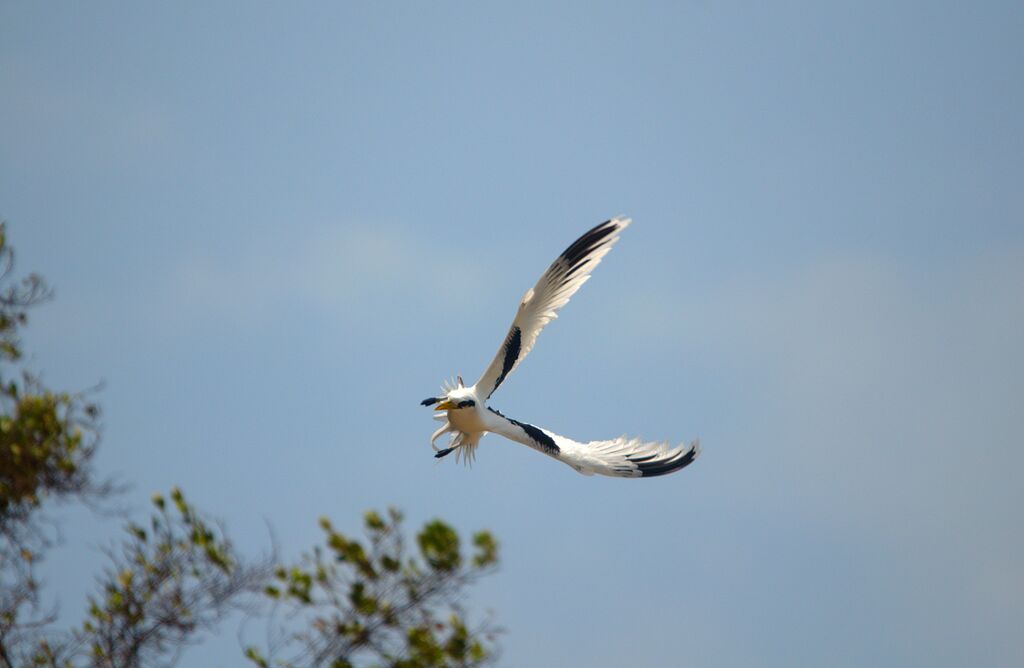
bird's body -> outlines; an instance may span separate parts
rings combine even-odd
[[[532,348],[542,328],[557,316],[557,312],[589,278],[592,271],[617,240],[619,232],[629,225],[630,219],[614,218],[591,229],[565,250],[523,297],[512,325],[499,351],[476,384],[467,388],[461,380],[443,385],[444,396],[425,399],[423,405],[435,405],[444,424],[432,435],[432,445],[442,434],[451,433],[449,447],[437,452],[436,457],[442,457],[454,451],[470,462],[482,436],[489,431],[523,444],[564,463],[585,475],[598,474],[621,477],[650,477],[675,472],[690,464],[700,453],[697,440],[687,446],[670,447],[667,443],[645,442],[623,436],[616,439],[581,443],[539,427],[508,417],[486,404],[489,398]]]

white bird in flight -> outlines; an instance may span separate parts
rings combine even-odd
[[[627,218],[613,218],[586,232],[563,252],[544,273],[534,287],[525,293],[503,345],[475,385],[465,388],[461,377],[442,386],[443,395],[422,400],[421,404],[446,413],[434,416],[446,423],[432,435],[431,444],[439,459],[454,451],[470,463],[483,434],[491,432],[523,444],[566,464],[584,475],[599,474],[618,477],[651,477],[673,473],[691,464],[700,453],[699,442],[672,447],[666,442],[647,442],[624,436],[614,439],[581,443],[539,427],[513,419],[486,405],[487,400],[532,349],[540,332],[590,277],[591,273],[619,238],[619,233],[632,222]],[[449,447],[439,450],[434,443],[444,433],[451,433]]]

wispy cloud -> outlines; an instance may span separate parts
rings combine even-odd
[[[427,311],[444,277],[444,267],[452,258],[452,250],[421,234],[389,227],[356,224],[323,228],[299,238],[289,236],[285,229],[278,237],[242,240],[228,253],[195,249],[178,260],[163,288],[166,303],[177,321],[212,324],[220,321],[253,325],[271,320],[282,309],[300,309],[326,319],[352,324],[361,322],[368,329]],[[470,306],[482,297],[481,280],[466,280],[460,286],[460,299]],[[483,268],[471,262],[460,261],[460,272],[470,279],[479,279]]]

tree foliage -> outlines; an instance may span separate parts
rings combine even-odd
[[[21,332],[30,309],[52,296],[43,279],[33,274],[17,282],[11,279],[15,256],[7,243],[6,227],[0,222],[0,668],[31,666],[127,668],[173,665],[184,647],[215,631],[230,612],[241,609],[251,617],[268,614],[268,643],[262,649],[254,645],[244,649],[245,657],[258,666],[478,666],[495,662],[494,627],[486,622],[470,627],[460,603],[468,585],[497,568],[498,544],[487,531],[472,535],[472,551],[464,551],[457,531],[439,519],[427,523],[415,536],[415,551],[406,546],[398,510],[364,514],[365,539],[349,538],[324,519],[325,544],[293,565],[275,564],[271,558],[248,558],[236,549],[221,526],[196,509],[177,488],[152,498],[154,510],[147,524],[128,523],[121,541],[107,551],[108,563],[86,605],[84,622],[72,630],[55,629],[56,611],[43,609],[37,567],[52,542],[52,527],[40,513],[49,504],[74,500],[91,506],[117,491],[109,483],[97,482],[91,463],[99,442],[98,407],[82,393],[54,392],[18,365],[22,357]]]
[[[80,395],[50,392],[26,372],[11,368],[23,355],[19,332],[27,322],[27,311],[50,297],[51,292],[41,277],[34,274],[8,285],[14,265],[14,252],[7,244],[6,225],[0,224],[0,346],[0,506],[0,531],[17,534],[46,497],[57,498],[94,495],[103,491],[91,485],[90,463],[97,443],[95,423],[99,410]]]
[[[28,311],[50,297],[51,292],[42,278],[33,273],[18,281],[11,278],[16,256],[7,242],[6,226],[0,222],[0,663],[12,664],[8,649],[36,635],[53,620],[53,615],[41,610],[37,565],[51,541],[49,527],[38,514],[43,502],[73,499],[89,503],[110,493],[110,485],[96,483],[90,464],[98,442],[98,408],[82,395],[48,390],[32,375],[17,367],[23,355],[20,333],[28,320]]]
[[[87,647],[91,665],[104,666],[152,666],[172,657],[201,631],[214,629],[227,613],[245,603],[245,594],[258,591],[268,572],[261,563],[248,564],[237,552],[223,530],[202,517],[175,487],[170,493],[170,505],[161,494],[152,497],[156,510],[147,528],[130,523],[119,554],[111,554],[111,564],[103,576],[99,596],[90,597],[88,616],[77,636],[78,644]]]
[[[486,623],[471,630],[458,603],[465,587],[497,567],[499,547],[490,532],[482,531],[472,535],[473,554],[464,553],[457,532],[441,520],[430,521],[416,534],[417,557],[406,547],[399,512],[391,508],[384,515],[372,510],[364,514],[364,541],[341,534],[326,517],[319,522],[325,534],[325,543],[292,567],[279,566],[274,573],[275,582],[266,588],[265,595],[278,602],[297,631],[285,631],[270,653],[280,666],[331,666],[337,668],[361,665],[389,666],[399,668],[484,665],[493,662],[495,628]],[[256,665],[265,668],[271,664],[257,647],[249,647],[246,654]]]
[[[244,562],[222,530],[205,518],[187,501],[181,491],[175,488],[170,493],[171,504],[161,494],[153,497],[155,511],[146,527],[129,522],[119,548],[108,553],[110,563],[99,578],[98,593],[88,598],[86,618],[80,628],[66,633],[47,633],[30,646],[20,648],[24,665],[60,667],[97,666],[106,668],[172,665],[181,649],[200,638],[203,631],[213,631],[228,612],[244,605],[247,595],[258,591],[270,571],[261,561],[251,565]]]

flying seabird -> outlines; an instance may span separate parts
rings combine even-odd
[[[578,442],[545,429],[507,417],[485,403],[532,349],[540,332],[590,277],[591,273],[619,238],[619,233],[632,222],[627,218],[613,218],[594,227],[569,246],[547,269],[534,287],[525,293],[507,336],[491,363],[474,386],[465,387],[461,377],[442,386],[443,395],[425,399],[420,403],[446,413],[435,415],[445,424],[432,435],[431,444],[439,458],[453,452],[470,463],[483,434],[491,432],[528,446],[569,466],[584,475],[599,474],[618,477],[653,477],[675,472],[691,464],[700,452],[698,440],[672,447],[666,442],[647,442],[624,436],[609,440]],[[451,433],[449,447],[439,450],[434,442],[445,433]]]

